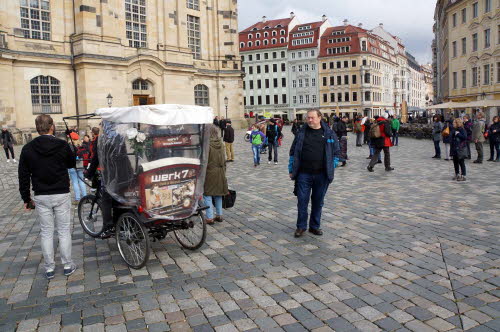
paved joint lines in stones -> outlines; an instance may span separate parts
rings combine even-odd
[[[451,286],[455,304],[457,308],[458,316],[460,320],[461,329],[464,330],[464,324],[458,303],[456,292],[451,281],[450,271],[449,271],[444,252],[442,247],[442,243],[441,238],[437,237],[441,254],[442,259],[444,264],[445,264],[445,268],[447,275],[448,279],[450,282],[450,286]]]

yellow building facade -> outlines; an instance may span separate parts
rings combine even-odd
[[[107,97],[109,93],[113,98],[112,105],[117,107],[152,103],[193,104],[212,106],[216,115],[227,115],[223,98],[228,97],[227,116],[235,120],[243,119],[242,73],[238,45],[237,18],[237,5],[235,1],[163,0],[62,0],[58,1],[32,0],[0,1],[0,124],[28,130],[34,126],[34,118],[41,113],[51,114],[56,121],[60,122],[63,116],[92,113],[95,109],[108,106]]]
[[[440,40],[435,51],[435,59],[445,59],[435,79],[441,81],[437,85],[441,86],[439,93],[442,97],[442,102],[450,101],[463,103],[481,100],[500,100],[500,0],[462,0],[448,4],[448,1],[438,1],[436,13],[436,23],[435,28],[436,38]],[[489,120],[498,113],[498,109],[494,107],[484,109]],[[471,113],[473,109],[468,108],[466,112]]]

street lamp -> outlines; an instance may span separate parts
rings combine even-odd
[[[228,106],[228,98],[227,95],[224,99],[225,109],[226,120],[228,118],[227,114]]]
[[[107,99],[108,107],[111,107],[113,98],[111,94],[109,92],[107,97],[106,97]]]

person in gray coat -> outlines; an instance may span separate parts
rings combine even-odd
[[[13,150],[14,140],[12,134],[8,131],[8,127],[3,125],[0,140],[1,144],[3,147],[6,155],[7,161],[8,164],[10,162],[9,153],[10,151],[10,158],[11,156],[13,162],[15,163],[17,162],[14,155],[14,148]]]
[[[441,116],[437,115],[433,115],[433,128],[432,133],[435,150],[435,155],[431,158],[440,159],[441,157],[440,143],[443,129],[443,124],[441,120]]]
[[[485,130],[485,124],[484,115],[481,111],[477,115],[477,119],[474,123],[472,127],[472,140],[475,144],[476,149],[477,153],[477,158],[474,162],[474,163],[481,164],[483,161],[483,144],[485,140],[484,134]]]

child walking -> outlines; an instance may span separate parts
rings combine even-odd
[[[260,163],[260,153],[265,137],[264,133],[260,130],[257,124],[252,125],[252,131],[250,137],[250,142],[252,145],[254,167],[256,167],[261,164]]]

